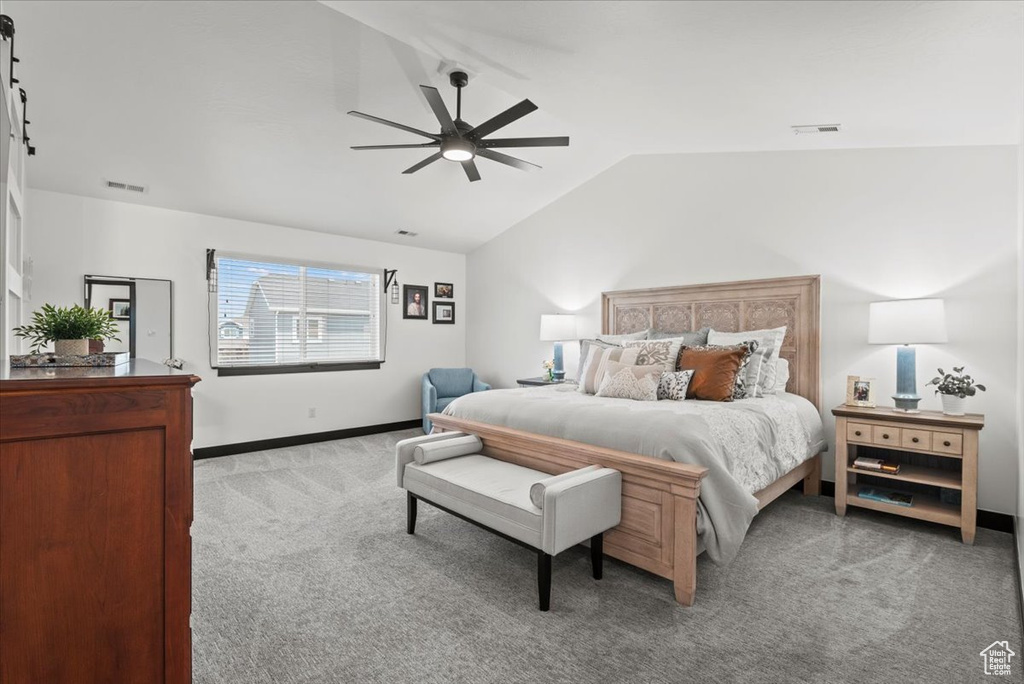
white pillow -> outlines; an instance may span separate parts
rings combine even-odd
[[[664,371],[664,366],[660,364],[638,366],[609,361],[604,375],[595,396],[628,399],[638,401],[656,401],[658,397],[658,388],[660,379]]]
[[[786,388],[790,377],[789,363],[787,359],[780,357],[777,364],[777,377],[775,389],[777,393],[782,393],[786,392]]]
[[[759,344],[759,350],[763,350],[763,359],[761,363],[754,396],[762,396],[775,393],[777,388],[777,367],[781,348],[787,329],[786,325],[777,328],[737,332],[720,332],[713,329],[709,331],[708,344],[721,346],[739,344],[749,340],[756,340]]]

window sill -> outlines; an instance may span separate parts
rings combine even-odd
[[[374,361],[370,362],[294,364],[271,366],[250,366],[220,367],[216,369],[219,377],[284,374],[320,372],[371,370],[381,369],[381,362]]]

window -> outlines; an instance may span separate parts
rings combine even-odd
[[[213,259],[210,281],[211,300],[216,297],[216,306],[210,308],[217,318],[211,324],[212,364],[222,375],[376,368],[383,362],[384,315],[382,289],[382,271],[328,264],[290,262],[268,258],[216,253]]]

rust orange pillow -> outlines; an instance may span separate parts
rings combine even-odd
[[[679,370],[693,370],[694,372],[686,393],[686,399],[700,399],[714,401],[732,401],[735,387],[737,374],[748,351],[745,345],[733,346],[706,346],[684,347],[679,358]]]

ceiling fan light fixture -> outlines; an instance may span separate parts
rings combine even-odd
[[[468,141],[461,139],[454,138],[442,141],[441,150],[442,155],[446,160],[460,162],[468,161],[474,158],[476,154],[476,149],[475,145]]]

